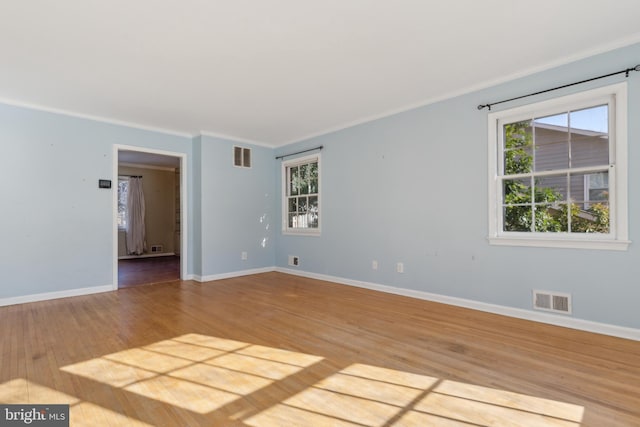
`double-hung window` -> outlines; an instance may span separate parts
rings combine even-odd
[[[628,246],[627,215],[627,145],[626,82],[576,94],[489,114],[489,240],[491,244],[625,250]]]
[[[283,185],[283,229],[284,233],[319,235],[320,229],[320,154],[284,161],[282,165]]]

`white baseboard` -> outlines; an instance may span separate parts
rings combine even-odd
[[[274,271],[310,278],[379,291],[399,295],[472,309],[522,319],[574,329],[640,341],[640,329],[630,328],[568,317],[492,304],[454,297],[403,288],[398,288],[374,283],[359,281],[332,276],[278,267]]]
[[[0,299],[0,306],[4,306],[27,303],[62,298],[92,294],[112,291],[114,290],[113,285],[106,285],[104,286],[91,287],[85,288],[73,289],[61,291],[27,295],[15,297],[4,298]]]
[[[585,331],[640,341],[640,329],[630,328],[563,316],[492,304],[461,298],[396,287],[297,270],[273,266],[205,276],[189,275],[182,280],[194,280],[200,282],[206,282],[276,271],[283,273],[378,291],[477,310],[522,319]],[[99,293],[113,291],[113,285],[100,286],[5,298],[0,299],[0,306],[4,306]]]
[[[275,265],[270,267],[258,268],[254,269],[244,270],[232,272],[213,275],[202,276],[194,275],[192,279],[199,282],[204,282],[220,280],[224,279],[256,274],[271,272],[276,271]]]

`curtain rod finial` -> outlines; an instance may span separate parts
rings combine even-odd
[[[488,108],[488,110],[491,110],[491,105],[489,104],[481,104],[477,106],[478,111],[479,110],[483,110],[484,108]]]

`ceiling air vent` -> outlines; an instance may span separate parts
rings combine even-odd
[[[233,147],[234,153],[234,166],[241,167],[245,167],[247,168],[251,167],[251,149],[249,148],[235,146]]]
[[[533,292],[533,305],[534,309],[566,314],[571,314],[571,295],[569,294],[535,290]]]

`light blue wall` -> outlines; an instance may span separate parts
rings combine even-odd
[[[640,215],[639,165],[640,113],[640,73],[632,73],[629,79],[629,199],[630,239],[635,242],[626,252],[489,246],[486,239],[488,234],[487,175],[487,111],[477,111],[477,105],[540,90],[634,66],[640,61],[640,45],[634,45],[490,88],[280,148],[277,155],[323,144],[321,177],[322,217],[322,235],[318,237],[287,236],[277,233],[276,265],[286,268],[288,255],[300,256],[299,270],[530,310],[532,288],[573,294],[573,317],[640,329],[640,248],[640,233],[635,221]],[[625,80],[623,76],[558,92],[546,98]],[[395,273],[395,263],[404,262],[405,274]],[[539,97],[504,106],[510,107],[545,98]],[[278,192],[278,217],[281,213],[281,192]],[[379,261],[379,269],[374,271],[371,266],[372,260]]]
[[[0,230],[0,299],[19,297],[113,285],[113,190],[98,189],[98,179],[118,180],[113,175],[113,144],[187,154],[188,248],[188,274],[202,277],[274,266],[273,234],[275,162],[272,149],[252,145],[253,165],[249,170],[232,167],[232,141],[204,136],[194,139],[63,115],[0,104],[0,144],[3,153],[0,171],[0,192],[2,199]],[[246,261],[241,260],[241,251],[249,253]]]
[[[640,277],[640,234],[634,220],[640,216],[639,162],[640,114],[640,73],[632,73],[629,82],[629,209],[631,246],[627,252],[495,247],[487,244],[487,112],[476,110],[477,105],[633,66],[640,61],[640,45],[635,45],[490,88],[274,150],[252,145],[253,165],[249,170],[231,166],[233,142],[208,136],[188,138],[0,104],[0,145],[3,155],[0,170],[1,217],[0,226],[0,299],[107,285],[112,285],[112,191],[97,189],[98,178],[113,178],[113,144],[129,145],[187,154],[189,264],[187,273],[205,277],[274,266],[287,267],[287,255],[300,256],[300,270],[530,310],[532,288],[572,293],[574,317],[614,325],[639,328]],[[282,236],[280,163],[273,156],[322,144],[322,233],[321,237]],[[585,88],[621,81],[621,76],[580,87]],[[405,274],[394,272],[396,261],[405,263]],[[379,262],[379,270],[370,268],[373,259]],[[248,251],[248,261],[241,260],[241,251]],[[557,95],[578,91],[574,88],[562,91]]]
[[[0,299],[100,286],[112,286],[113,232],[113,190],[98,189],[98,179],[110,179],[117,184],[117,177],[113,176],[113,145],[120,144],[184,153],[191,158],[191,140],[187,138],[0,104],[0,145],[2,152],[0,171],[1,218],[0,229]],[[188,193],[188,200],[192,200],[194,195]]]
[[[235,143],[222,139],[203,135],[196,143],[193,151],[199,154],[195,162],[200,162],[200,209],[201,221],[200,236],[202,248],[201,270],[195,274],[203,277],[274,266],[275,250],[273,243],[274,227],[273,223],[275,200],[274,196],[275,162],[273,149],[252,145]],[[233,167],[233,145],[252,148],[252,168]],[[248,259],[242,261],[241,256],[242,251],[247,251]]]

